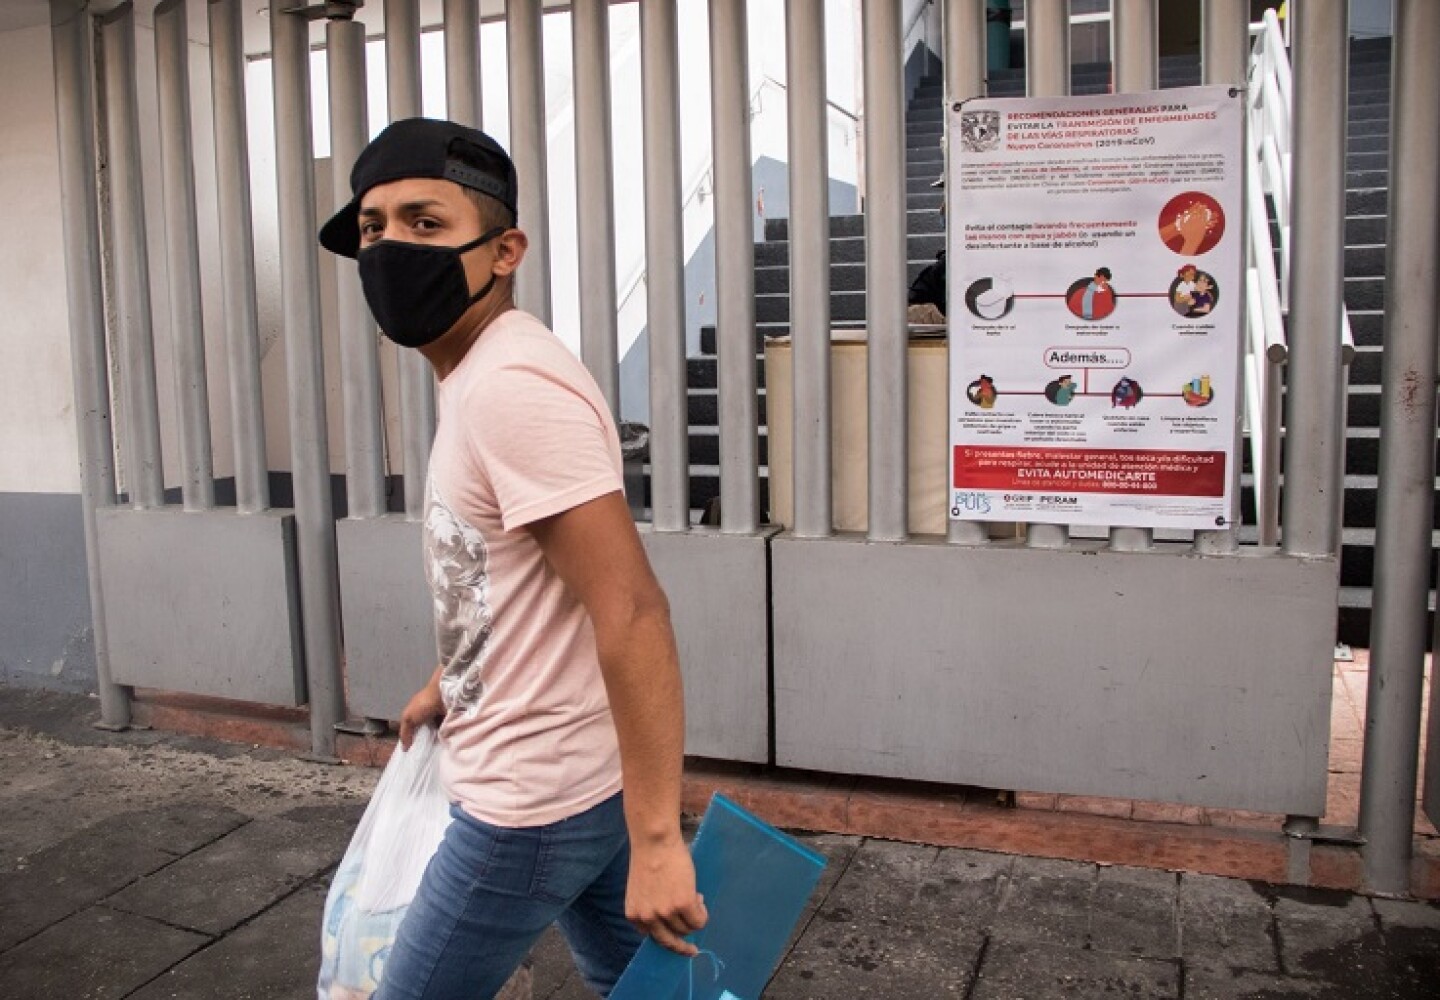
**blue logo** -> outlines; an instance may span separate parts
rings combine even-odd
[[[951,517],[960,517],[963,513],[988,514],[991,510],[991,502],[988,493],[981,491],[955,491],[951,512]]]

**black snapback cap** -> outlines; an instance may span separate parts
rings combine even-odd
[[[444,178],[494,198],[516,214],[517,180],[514,165],[504,148],[484,132],[448,121],[424,118],[411,118],[392,122],[363,149],[351,171],[352,200],[320,228],[319,243],[337,255],[356,258],[360,244],[358,214],[363,194],[377,185],[407,178]]]

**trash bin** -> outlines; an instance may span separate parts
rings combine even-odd
[[[1010,0],[987,0],[986,7],[987,49],[987,70],[992,72],[1010,68],[1011,46],[1011,30],[1012,12]]]

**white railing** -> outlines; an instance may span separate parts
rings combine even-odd
[[[1284,319],[1289,313],[1293,82],[1285,32],[1274,10],[1267,10],[1261,22],[1250,25],[1253,42],[1248,84],[1247,217],[1248,250],[1246,355],[1245,372],[1247,391],[1245,418],[1249,435],[1260,545],[1278,544],[1283,367],[1289,358]],[[1346,370],[1354,357],[1354,343],[1347,310],[1341,305],[1341,334]],[[1270,207],[1278,230],[1278,247],[1272,238]]]

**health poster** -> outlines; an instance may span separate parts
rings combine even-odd
[[[952,190],[948,253],[951,336],[951,518],[956,519],[1198,529],[1226,526],[1235,515],[1233,472],[1242,387],[1239,350],[1243,316],[1243,98],[1227,87],[1196,87],[1141,94],[1067,98],[975,100],[950,109],[948,182]]]

